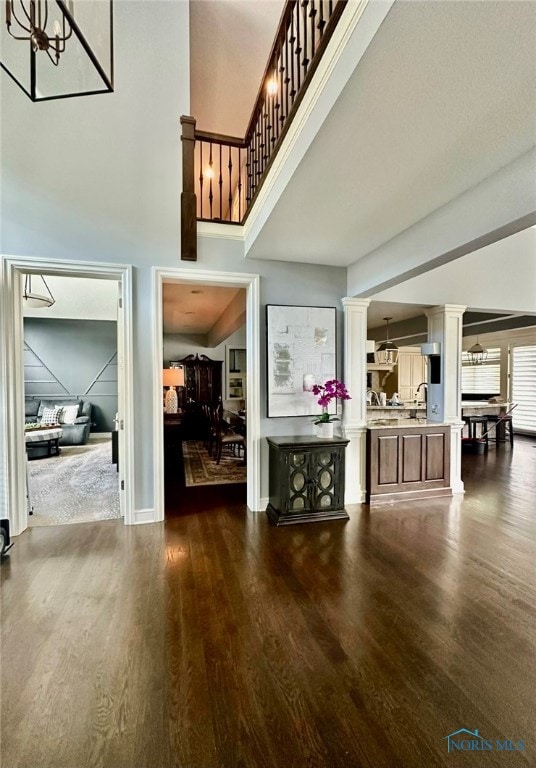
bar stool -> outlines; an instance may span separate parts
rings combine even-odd
[[[487,416],[479,416],[473,415],[471,416],[463,417],[464,421],[467,421],[469,432],[469,437],[474,440],[478,440],[483,439],[485,442],[487,451],[489,443],[487,431],[488,427]],[[481,426],[480,436],[477,436],[477,425]]]
[[[495,443],[506,442],[509,437],[511,447],[513,445],[514,435],[513,431],[512,416],[508,415],[501,416],[499,415],[488,415],[487,418],[489,429],[494,422],[497,426],[492,431],[492,440],[494,431],[494,437]]]

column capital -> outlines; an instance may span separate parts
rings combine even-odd
[[[354,307],[358,309],[365,309],[369,306],[371,299],[364,299],[349,297],[345,297],[341,299],[344,309]]]
[[[450,304],[446,304],[442,305],[438,305],[425,310],[426,317],[429,317],[440,314],[457,315],[462,315],[465,311],[467,309],[466,305]]]

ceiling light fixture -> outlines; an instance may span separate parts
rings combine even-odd
[[[470,364],[475,365],[480,365],[486,360],[488,355],[488,351],[483,347],[479,344],[477,336],[477,342],[471,347],[467,351],[469,356],[469,360]]]
[[[274,96],[278,91],[278,83],[274,76],[267,81],[267,91],[270,96]]]
[[[387,365],[395,365],[398,357],[398,347],[393,342],[389,340],[389,321],[393,318],[389,317],[383,318],[386,323],[386,340],[378,348],[377,352],[380,364]]]
[[[47,295],[43,293],[37,293],[32,290],[32,276],[28,274],[25,277],[25,281],[23,295],[23,299],[28,307],[39,309],[52,307],[51,306],[56,302],[44,278],[42,275],[37,275],[36,278],[41,280],[45,288]]]
[[[5,24],[9,37],[4,35],[0,65],[32,101],[39,101],[109,92],[113,91],[113,23],[112,0],[86,0],[82,3],[78,2],[75,21],[75,0],[5,0]],[[27,59],[21,46],[29,42],[29,69],[25,74],[20,64]],[[98,44],[99,61],[93,48],[89,44],[88,39]],[[60,64],[60,58],[68,50],[68,62]]]

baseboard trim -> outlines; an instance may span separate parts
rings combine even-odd
[[[262,512],[266,511],[269,501],[269,497],[263,497],[259,499],[259,509],[255,511]]]
[[[133,523],[134,525],[139,524],[151,523],[155,522],[155,509],[142,509],[140,510],[135,510]]]

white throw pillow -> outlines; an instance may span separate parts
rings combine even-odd
[[[41,419],[41,424],[44,426],[49,426],[56,425],[60,416],[61,408],[57,407],[51,408],[44,407]]]
[[[66,405],[62,407],[62,412],[60,416],[60,423],[67,424],[72,424],[76,423],[76,419],[78,416],[79,407],[77,403],[76,405]]]

